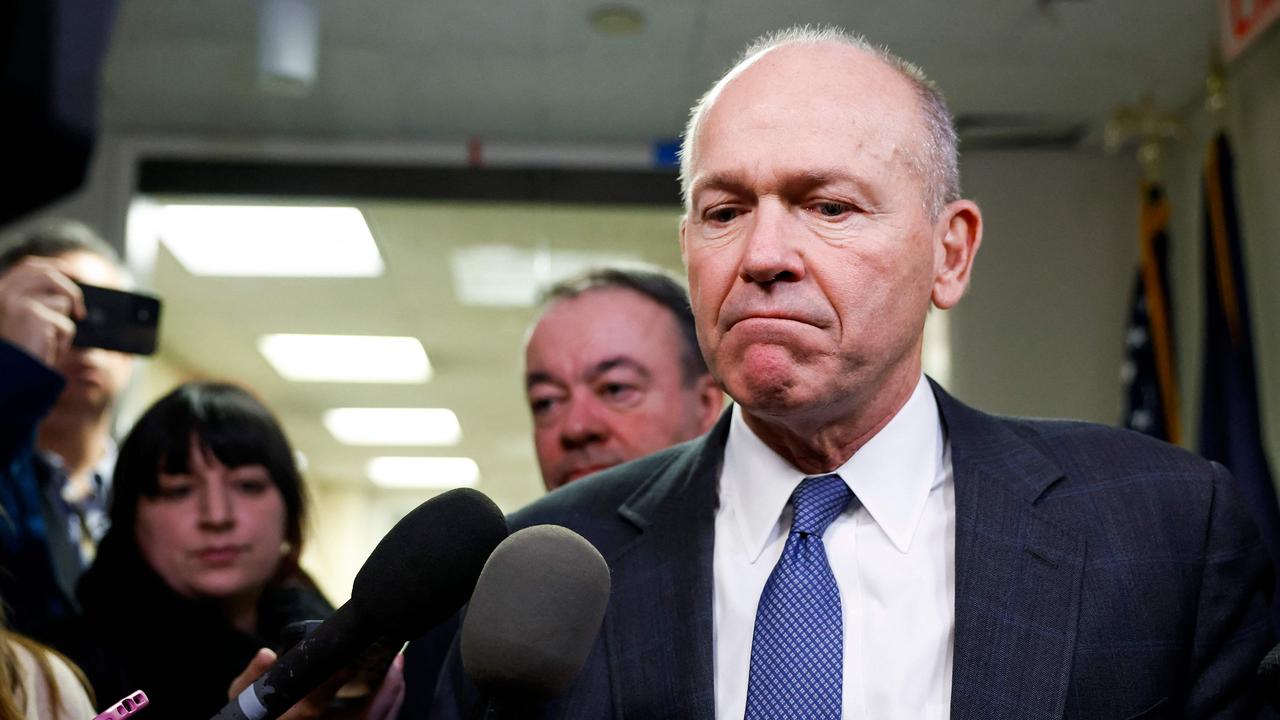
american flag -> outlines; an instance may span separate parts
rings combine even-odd
[[[1141,191],[1139,246],[1139,267],[1136,273],[1129,323],[1125,335],[1125,361],[1122,367],[1122,379],[1125,389],[1126,405],[1124,419],[1124,427],[1176,444],[1181,442],[1177,380],[1173,352],[1173,330],[1167,265],[1169,208],[1163,189],[1155,182],[1144,182]]]

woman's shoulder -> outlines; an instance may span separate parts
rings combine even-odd
[[[58,718],[80,718],[91,717],[96,714],[88,695],[76,673],[65,659],[56,653],[18,641],[9,640],[22,682],[26,718],[42,719],[55,717],[54,710],[56,706]]]

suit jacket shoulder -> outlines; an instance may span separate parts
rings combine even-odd
[[[641,531],[648,529],[662,514],[662,508],[694,483],[714,483],[717,478],[696,476],[695,468],[706,453],[722,454],[724,441],[717,436],[727,433],[727,423],[722,433],[714,429],[711,434],[599,472],[557,489],[511,515],[507,520],[512,531],[538,524],[555,524],[565,526],[584,536],[607,557],[623,547]]]
[[[1149,711],[1196,718],[1253,718],[1261,711],[1252,679],[1258,662],[1272,642],[1266,609],[1272,576],[1269,558],[1230,475],[1224,469],[1183,450],[1128,431],[1081,422],[998,417],[969,408],[935,387],[952,452],[956,499],[956,587],[952,718],[1131,717]]]

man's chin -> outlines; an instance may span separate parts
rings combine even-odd
[[[809,403],[801,381],[794,365],[769,364],[756,367],[740,367],[733,376],[725,378],[726,391],[736,403],[746,409],[768,414],[781,413],[802,409]]]

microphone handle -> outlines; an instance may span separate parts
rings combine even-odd
[[[275,662],[266,672],[225,706],[212,720],[274,720],[329,678],[376,639],[379,633],[369,628],[351,602],[347,602]]]

